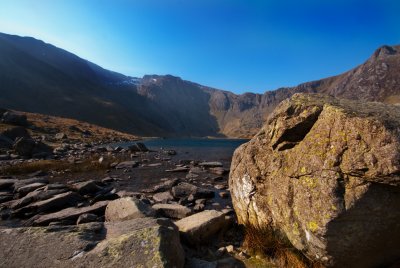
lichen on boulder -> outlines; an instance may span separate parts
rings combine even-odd
[[[319,94],[296,94],[291,98],[282,102],[271,115],[262,129],[252,140],[238,148],[234,153],[229,180],[233,204],[240,223],[259,229],[268,229],[280,234],[311,260],[320,262],[326,266],[345,267],[369,267],[389,264],[400,257],[400,156],[400,107],[376,103],[364,103],[347,100],[342,100]]]

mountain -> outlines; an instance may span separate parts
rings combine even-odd
[[[171,136],[182,137],[197,136],[250,137],[256,133],[268,115],[279,102],[298,92],[318,92],[344,98],[395,103],[400,103],[400,47],[382,46],[365,63],[350,71],[337,76],[303,84],[290,88],[282,88],[262,94],[247,93],[240,95],[204,86],[172,76],[147,75],[142,78],[131,77],[103,69],[99,66],[64,50],[30,37],[22,37],[0,33],[0,107],[72,118],[143,136]]]

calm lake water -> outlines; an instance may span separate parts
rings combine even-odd
[[[155,139],[150,139],[139,141],[144,143],[150,150],[171,149],[177,151],[177,155],[173,159],[207,160],[208,161],[221,161],[225,163],[230,162],[234,151],[238,147],[242,144],[248,141],[248,139],[216,139],[194,138],[177,139],[173,138],[161,139],[157,138]],[[122,143],[118,146],[126,147],[133,143]]]

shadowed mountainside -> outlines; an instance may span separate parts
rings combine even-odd
[[[279,89],[261,94],[247,93],[240,95],[199,85],[170,75],[163,76],[147,75],[142,78],[130,77],[104,69],[71,53],[30,37],[22,37],[4,34],[0,34],[0,107],[72,118],[143,136],[176,136],[180,137],[203,136],[251,137],[259,130],[266,118],[281,101],[298,92],[309,93],[317,92],[345,98],[369,101],[379,101],[395,104],[400,102],[400,77],[398,72],[400,64],[400,47],[384,46],[375,51],[371,58],[356,68],[338,76],[302,84],[296,87]]]

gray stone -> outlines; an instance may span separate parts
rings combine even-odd
[[[177,225],[182,236],[186,241],[192,244],[203,244],[208,242],[211,237],[227,226],[229,223],[225,217],[225,213],[214,210],[205,210],[205,211],[194,214],[188,217],[182,219],[174,223]]]
[[[90,213],[87,213],[80,215],[77,220],[77,223],[75,224],[82,224],[86,223],[95,222],[99,221],[99,217],[95,214]]]
[[[150,206],[139,200],[133,197],[125,197],[123,198],[117,199],[110,202],[107,207],[105,213],[105,217],[106,221],[114,222],[115,221],[123,221],[133,219],[146,217],[155,215],[155,211]]]
[[[91,180],[87,181],[86,181],[73,184],[72,187],[75,190],[80,194],[83,195],[88,195],[86,194],[93,195],[102,190],[102,187],[99,187],[96,183],[95,181]]]
[[[157,193],[153,195],[153,199],[154,201],[162,203],[166,203],[173,200],[174,198],[169,191],[165,191],[167,192],[163,192]]]

